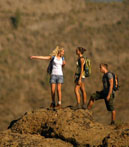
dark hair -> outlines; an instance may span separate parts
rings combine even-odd
[[[86,49],[82,47],[77,47],[77,48],[81,53],[82,55],[86,50]]]
[[[101,62],[100,67],[103,66],[108,70],[108,64],[102,63]]]

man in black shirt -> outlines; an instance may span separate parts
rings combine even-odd
[[[112,73],[108,72],[108,65],[106,64],[100,64],[100,70],[103,74],[102,83],[103,81],[103,90],[99,91],[95,91],[97,92],[93,94],[92,95],[88,104],[88,109],[91,109],[92,105],[93,105],[95,100],[104,99],[105,101],[105,105],[106,103],[107,110],[111,112],[111,124],[115,124],[116,112],[114,108],[114,103],[113,105],[114,98],[115,94],[114,96],[113,85],[113,77]]]

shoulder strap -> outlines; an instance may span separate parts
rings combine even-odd
[[[52,64],[54,60],[55,56],[52,56],[52,57],[49,63]]]
[[[108,72],[104,75],[108,76],[109,73],[113,74],[111,73],[113,72]]]
[[[51,61],[53,61],[55,57],[56,56],[52,56]]]
[[[110,72],[108,72],[104,75],[109,85],[108,73]]]
[[[63,62],[65,60],[63,56],[62,58]]]
[[[78,63],[80,67],[81,65],[81,60],[79,59],[83,58],[86,59],[82,56],[78,58]]]

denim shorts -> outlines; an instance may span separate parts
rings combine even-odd
[[[58,83],[63,84],[64,82],[64,80],[63,75],[51,75],[50,79],[49,83],[50,82],[51,85],[52,83],[55,84],[53,83],[58,84]]]

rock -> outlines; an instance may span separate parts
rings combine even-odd
[[[10,131],[12,130],[7,130],[0,134],[0,138],[3,138],[1,139],[0,140],[0,146],[3,147],[30,147],[53,147],[51,146],[57,147],[61,146],[62,147],[72,147],[72,145],[59,139],[49,138],[45,138],[42,136],[37,134],[37,135],[28,134],[24,134],[14,133]]]
[[[122,128],[118,128],[116,127],[114,131],[104,138],[102,142],[103,142],[103,146],[112,146],[116,147],[121,146],[129,146],[129,124],[124,125],[126,124],[124,124]]]
[[[57,146],[90,146],[104,146],[110,144],[113,139],[112,134],[114,134],[115,138],[120,138],[123,130],[122,128],[119,134],[117,131],[120,131],[115,129],[115,127],[107,126],[105,126],[96,122],[94,122],[94,120],[90,111],[80,109],[75,111],[67,107],[67,108],[60,109],[58,110],[40,109],[25,113],[22,117],[17,120],[12,121],[7,131],[0,133],[0,146],[31,146],[33,147],[38,146],[43,146],[47,147],[52,146],[56,147]],[[127,140],[129,137],[128,133],[129,133],[127,129],[124,128],[123,136],[124,139],[126,135],[126,145],[129,144]],[[121,143],[124,144],[123,140]]]

